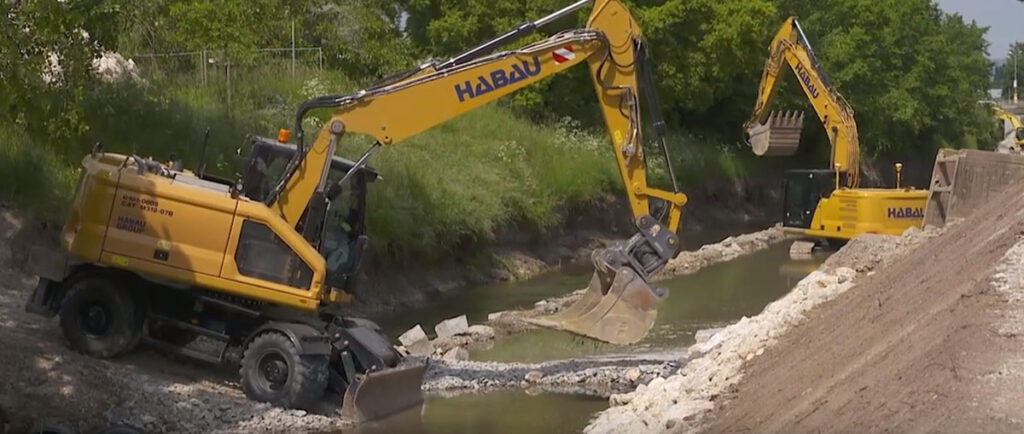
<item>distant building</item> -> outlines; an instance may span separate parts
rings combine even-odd
[[[988,94],[989,92],[990,99],[995,100],[1003,99],[1002,98],[1002,93],[1003,93],[1002,89],[1001,89],[995,88],[997,89],[989,89]]]

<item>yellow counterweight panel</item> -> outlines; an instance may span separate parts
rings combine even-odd
[[[840,189],[820,201],[816,209],[809,229],[795,228],[786,228],[787,232],[825,238],[850,239],[862,233],[899,235],[912,226],[919,227],[922,219],[928,191],[920,190],[869,189]]]
[[[210,275],[219,275],[237,201],[225,193],[214,192],[197,186],[188,185],[153,174],[138,175],[135,167],[121,169],[120,180],[113,203],[108,232],[102,249],[106,252],[136,259],[151,261],[173,267]]]

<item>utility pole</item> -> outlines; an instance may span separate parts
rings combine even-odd
[[[1018,95],[1017,64],[1017,59],[1019,55],[1019,51],[1011,51],[1014,56],[1014,67],[1013,90],[1013,103],[1016,104],[1018,103],[1019,93]]]

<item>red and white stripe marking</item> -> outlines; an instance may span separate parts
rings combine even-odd
[[[561,48],[555,49],[552,53],[553,58],[556,64],[566,62],[575,58],[575,54],[571,45],[568,45]]]

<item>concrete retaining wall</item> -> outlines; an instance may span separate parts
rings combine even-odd
[[[1024,155],[1005,154],[988,151],[970,150],[941,149],[936,158],[932,174],[929,196],[925,211],[924,224],[942,227],[948,220],[964,217],[1002,191],[1007,188],[1024,188]]]

